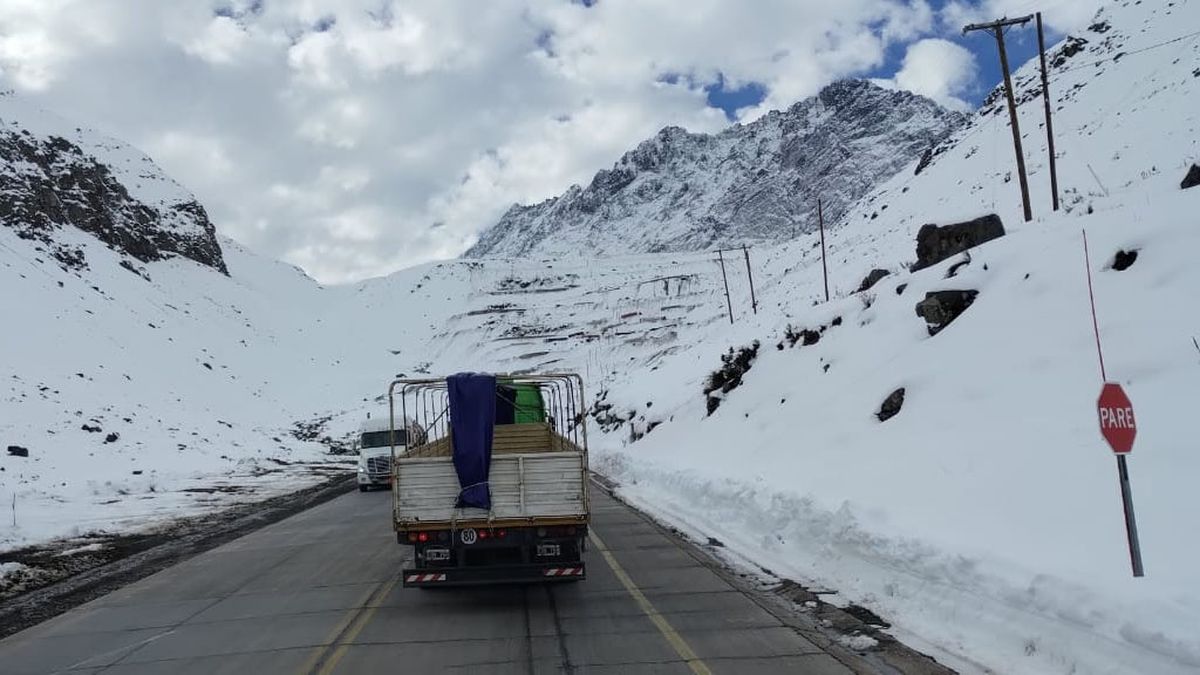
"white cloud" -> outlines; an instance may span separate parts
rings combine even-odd
[[[977,67],[974,55],[962,46],[940,38],[929,38],[912,43],[908,48],[900,69],[891,80],[875,80],[878,84],[910,91],[934,100],[950,108],[965,111],[973,108],[959,97],[969,89],[975,80]]]
[[[952,0],[940,10],[941,19],[948,29],[959,31],[965,24],[989,21],[1004,17],[1018,17],[1041,11],[1044,24],[1049,30],[1062,34],[1085,28],[1103,4],[1105,0],[1043,0],[1037,3],[1026,0],[985,0],[981,2],[969,2],[962,0]]]
[[[603,0],[591,8],[563,0],[399,2],[395,0],[221,0],[3,0],[0,4],[0,88],[10,85],[36,102],[143,147],[203,201],[220,230],[267,254],[299,264],[324,281],[350,280],[461,252],[514,201],[540,200],[581,182],[667,123],[710,132],[727,123],[696,88],[658,82],[672,73],[699,87],[723,76],[730,87],[754,81],[766,87],[766,100],[739,113],[743,121],[813,94],[830,81],[880,67],[889,47],[928,36],[940,19],[925,0],[756,0],[753,7],[725,0]],[[947,98],[960,94],[961,72],[945,69],[928,81],[916,77],[918,52],[910,52],[912,71],[897,76],[897,84]]]
[[[356,148],[363,136],[370,132],[371,114],[369,110],[369,102],[353,97],[340,97],[329,101],[303,118],[297,131],[299,136],[320,145],[325,145],[346,150]]]
[[[170,130],[152,139],[145,147],[148,153],[162,161],[172,163],[187,163],[194,169],[190,173],[207,181],[220,181],[235,168],[220,138],[197,134],[187,131]]]
[[[213,18],[201,34],[184,45],[185,52],[214,64],[231,64],[238,58],[249,39],[243,27],[230,17],[220,16]]]
[[[287,55],[288,63],[294,72],[300,83],[316,88],[331,89],[340,89],[348,86],[347,78],[343,73],[344,65],[339,48],[337,36],[329,32],[319,32],[306,34],[289,49]]]

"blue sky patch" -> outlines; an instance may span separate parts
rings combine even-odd
[[[988,93],[1002,82],[1003,76],[1000,65],[997,42],[991,33],[983,31],[974,31],[964,36],[949,38],[967,48],[975,55],[978,68],[975,87],[963,96],[964,100],[974,105],[978,105]],[[1010,27],[1005,34],[1005,44],[1011,72],[1015,72],[1029,60],[1037,57],[1038,53],[1036,22],[1031,20],[1027,25]],[[1045,39],[1048,50],[1065,36],[1046,29]]]
[[[708,105],[722,110],[730,121],[735,120],[737,110],[759,104],[765,99],[767,91],[763,84],[756,82],[749,82],[737,87],[730,87],[722,74],[718,74],[718,82],[709,84],[703,87]]]
[[[962,26],[941,26],[937,32],[917,38],[941,38],[955,43],[967,49],[974,55],[978,73],[967,91],[959,93],[959,97],[974,106],[978,106],[987,95],[991,91],[1003,81],[996,41],[992,34],[984,31],[974,31],[965,35],[961,34]],[[1005,34],[1005,42],[1010,68],[1014,72],[1039,54],[1035,19],[1022,26],[1010,27]],[[901,68],[910,43],[893,43],[886,48],[883,62],[877,67],[858,75],[864,78],[892,79]],[[1045,41],[1048,49],[1066,36],[1046,27]],[[935,11],[940,10],[945,2],[934,2]]]
[[[682,84],[693,90],[700,89],[705,93],[708,106],[722,110],[728,120],[735,121],[737,110],[760,103],[765,99],[768,89],[760,82],[749,82],[737,87],[731,87],[723,75],[718,73],[716,82],[701,85],[691,74],[667,73],[658,77],[659,82],[674,85]]]

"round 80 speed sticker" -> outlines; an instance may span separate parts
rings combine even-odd
[[[460,538],[464,545],[471,545],[476,543],[478,537],[475,529],[471,528],[467,528],[461,531]]]

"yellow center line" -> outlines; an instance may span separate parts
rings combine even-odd
[[[657,610],[636,585],[594,530],[589,530],[589,538],[630,595],[637,603],[641,609],[656,626],[666,640],[696,675],[713,675],[705,663],[699,658],[684,639]]]
[[[353,641],[370,620],[382,601],[391,592],[398,580],[398,576],[393,578],[374,587],[364,596],[361,602],[336,625],[323,646],[319,646],[298,672],[302,675],[330,675],[347,650],[349,642]]]

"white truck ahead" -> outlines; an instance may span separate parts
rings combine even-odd
[[[582,380],[575,374],[518,376],[465,373],[441,379],[396,380],[389,389],[393,416],[421,429],[420,438],[410,433],[412,443],[393,457],[393,522],[399,544],[414,546],[413,567],[402,570],[404,587],[420,587],[540,581],[577,581],[585,578],[584,554],[589,526],[588,461]]]
[[[365,492],[376,487],[390,488],[392,479],[393,454],[403,455],[407,448],[409,431],[413,428],[413,424],[404,424],[393,431],[390,417],[385,414],[373,418],[369,417],[360,426],[356,442],[358,457],[357,479],[360,492]]]

